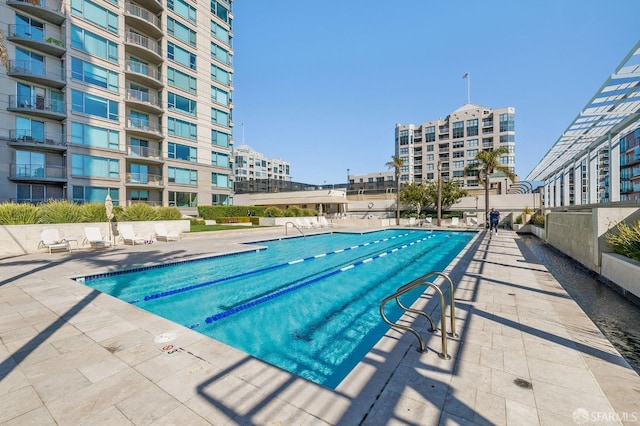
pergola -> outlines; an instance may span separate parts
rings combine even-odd
[[[527,177],[526,181],[547,181],[560,174],[566,169],[581,159],[588,157],[590,152],[605,144],[610,143],[612,138],[624,131],[634,123],[640,119],[640,42],[638,42],[588,103],[558,139],[552,147]]]

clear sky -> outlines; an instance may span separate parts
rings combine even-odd
[[[280,158],[291,163],[291,174],[293,181],[315,184],[346,183],[347,169],[354,175],[390,170],[385,166],[394,154],[394,124],[418,124],[446,116],[467,102],[467,82],[461,76],[470,73],[470,102],[491,108],[516,107],[516,173],[524,180],[640,38],[640,0],[457,0],[323,0],[235,0],[234,5],[234,136],[236,146],[243,142],[270,158]]]

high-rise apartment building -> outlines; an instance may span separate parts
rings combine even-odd
[[[492,109],[468,103],[453,112],[445,118],[426,122],[419,125],[396,125],[395,134],[396,155],[403,160],[400,179],[402,183],[421,182],[425,180],[438,180],[438,169],[443,180],[456,180],[463,188],[472,190],[480,187],[477,176],[464,176],[464,168],[474,163],[476,154],[481,150],[491,150],[505,145],[510,152],[500,157],[501,163],[515,173],[515,109],[511,107],[496,109]],[[505,193],[509,184],[506,179],[493,176],[490,180],[492,187],[500,193]]]
[[[0,6],[0,102],[0,201],[39,202],[50,199],[65,199],[80,202],[102,202],[109,193],[115,204],[124,205],[141,202],[190,209],[198,205],[231,204],[232,184],[231,180],[233,65],[233,29],[232,0],[68,0],[7,0]]]

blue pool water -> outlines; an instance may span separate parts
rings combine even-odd
[[[85,284],[237,348],[274,365],[330,388],[334,388],[390,328],[380,318],[379,307],[381,300],[403,285],[429,272],[444,270],[473,237],[474,233],[460,232],[409,230],[387,230],[364,234],[337,233],[259,242],[260,249],[240,254],[214,257],[118,273],[84,277]],[[394,320],[399,318],[401,312],[388,310],[387,315]],[[421,293],[417,292],[402,301],[411,304]]]

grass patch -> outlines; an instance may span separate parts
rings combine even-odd
[[[192,224],[190,228],[191,233],[192,232],[217,231],[226,230],[243,230],[249,229],[256,228],[256,226],[250,226],[252,227],[247,226],[227,225],[215,224],[217,225],[196,225]]]

